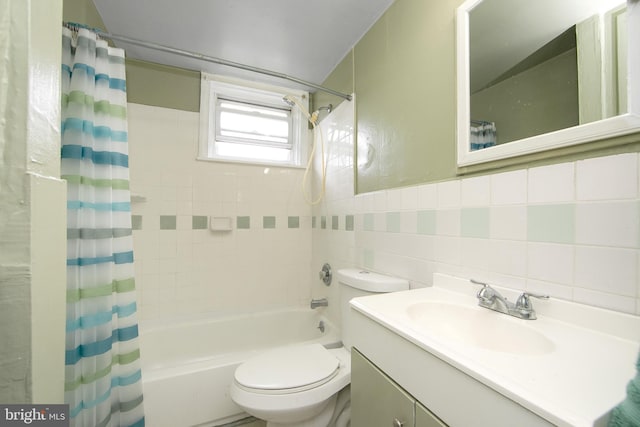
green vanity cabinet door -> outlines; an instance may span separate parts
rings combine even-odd
[[[416,402],[415,423],[415,427],[448,427],[443,423],[432,413],[418,402]]]
[[[414,427],[414,417],[415,399],[399,387],[355,349],[352,349],[351,368],[351,427]]]

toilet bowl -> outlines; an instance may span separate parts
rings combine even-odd
[[[230,387],[230,394],[235,403],[251,415],[267,421],[267,427],[282,427],[286,426],[307,427],[345,427],[349,424],[350,404],[349,388],[351,368],[350,345],[348,321],[349,300],[354,297],[409,289],[409,283],[405,280],[368,272],[357,269],[344,269],[337,272],[336,276],[340,284],[340,301],[342,312],[342,332],[343,348],[327,349],[319,344],[294,345],[271,350],[246,361],[236,369],[233,382]]]

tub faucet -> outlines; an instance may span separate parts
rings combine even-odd
[[[328,302],[327,298],[323,298],[319,299],[312,299],[310,305],[311,309],[314,309],[318,307],[326,307],[328,306]]]
[[[479,306],[513,316],[521,319],[534,320],[537,318],[536,313],[530,301],[530,297],[544,299],[548,299],[549,295],[539,295],[525,292],[520,295],[515,304],[509,301],[496,290],[486,283],[481,282],[471,279],[470,282],[484,286],[477,292],[478,304]]]

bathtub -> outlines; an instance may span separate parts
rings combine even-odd
[[[229,389],[236,367],[248,358],[271,348],[306,342],[319,342],[329,347],[335,347],[339,342],[339,336],[333,325],[316,310],[302,309],[283,310],[221,317],[202,316],[169,321],[140,322],[140,343],[146,424],[154,427],[209,426],[222,425],[248,416],[230,398]],[[318,326],[323,321],[324,333]]]

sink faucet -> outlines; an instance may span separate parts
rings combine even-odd
[[[530,300],[530,297],[544,299],[548,299],[549,295],[542,295],[523,292],[517,299],[515,304],[509,301],[496,290],[486,283],[480,282],[471,278],[470,282],[484,286],[477,292],[478,304],[479,306],[506,314],[522,319],[531,320],[535,320],[537,317]]]
[[[318,307],[326,307],[328,306],[328,302],[327,298],[323,298],[319,299],[312,299],[310,305],[311,309],[314,309]]]

